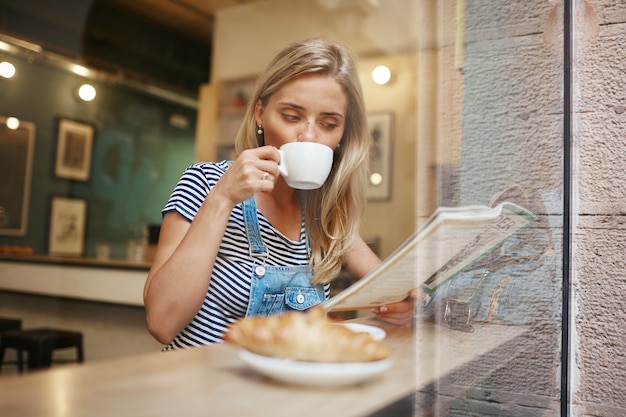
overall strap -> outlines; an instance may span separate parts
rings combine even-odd
[[[262,258],[266,258],[269,254],[268,250],[262,243],[258,221],[256,204],[254,196],[242,202],[243,208],[244,218],[247,236],[249,244],[249,253],[251,257]]]

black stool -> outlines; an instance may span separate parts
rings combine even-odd
[[[52,354],[54,350],[73,347],[76,349],[78,362],[83,362],[83,337],[82,333],[71,331],[48,328],[35,328],[37,329],[15,330],[6,331],[2,334],[2,338],[0,346],[0,367],[4,356],[5,349],[9,348],[16,349],[18,354],[18,369],[20,373],[23,372],[23,367],[22,350],[28,351],[28,369],[31,370],[50,367],[52,362]]]
[[[2,335],[5,331],[16,330],[21,330],[22,326],[22,322],[21,319],[12,318],[4,317],[0,317],[0,347],[2,344]],[[3,362],[9,364],[16,364],[16,361],[11,361],[9,362]],[[0,360],[0,366],[2,364]]]
[[[1,339],[1,334],[5,332],[5,331],[14,330],[20,330],[22,327],[22,323],[21,319],[12,318],[0,317],[0,337]]]

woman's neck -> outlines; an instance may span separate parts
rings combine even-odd
[[[255,197],[258,209],[271,224],[286,237],[292,240],[299,240],[300,236],[302,220],[302,210],[297,190],[290,189],[285,185],[286,189],[281,189],[278,182],[273,192],[265,193],[256,193]]]

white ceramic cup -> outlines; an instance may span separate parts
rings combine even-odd
[[[280,156],[279,171],[289,186],[296,189],[309,190],[321,187],[329,175],[332,166],[333,158],[333,150],[327,146],[319,143],[311,142],[291,142],[282,146],[279,150]]]

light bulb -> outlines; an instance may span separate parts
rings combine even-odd
[[[0,76],[7,79],[12,78],[15,74],[16,70],[14,65],[11,63],[7,61],[2,61],[4,62],[0,62]]]
[[[372,73],[372,77],[375,83],[382,85],[383,85],[389,82],[391,77],[391,72],[389,68],[383,65],[380,65],[375,68]]]
[[[76,64],[72,64],[71,67],[72,72],[73,72],[78,75],[85,77],[89,75],[89,70],[85,67],[81,65]]]
[[[370,175],[370,183],[373,185],[379,185],[381,184],[383,179],[382,174],[378,173],[375,172]]]
[[[93,100],[96,96],[96,91],[94,87],[92,85],[88,84],[83,84],[79,87],[78,92],[78,97],[82,100],[88,102]]]
[[[19,128],[20,122],[18,118],[14,117],[8,117],[5,122],[8,129],[15,130]]]

